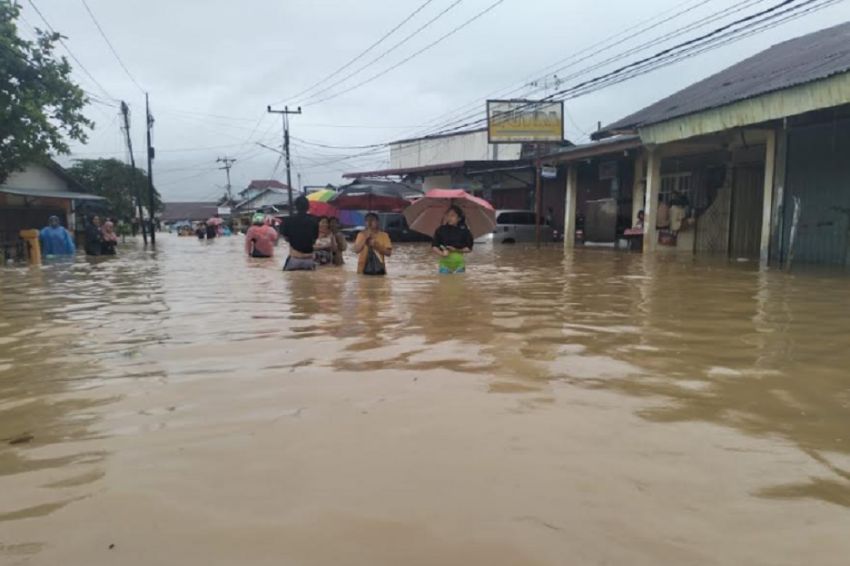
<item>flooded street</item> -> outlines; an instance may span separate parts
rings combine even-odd
[[[128,242],[118,259],[50,265],[40,269],[0,268],[0,564],[148,564],[435,565],[688,564],[845,565],[850,551],[850,280],[840,274],[763,272],[755,266],[583,250],[565,256],[559,247],[482,247],[473,254],[466,276],[439,277],[426,245],[398,246],[385,280],[357,277],[352,256],[343,270],[282,274],[283,247],[273,262],[244,258],[241,237],[208,242],[162,235],[154,254]]]

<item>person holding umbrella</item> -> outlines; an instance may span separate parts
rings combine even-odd
[[[371,212],[365,215],[366,229],[359,233],[352,248],[353,252],[359,254],[358,263],[358,273],[368,275],[386,275],[386,257],[392,256],[392,244],[388,234],[380,229],[380,221],[377,213]]]
[[[432,252],[440,256],[440,273],[462,273],[465,269],[465,255],[471,251],[474,239],[493,232],[496,226],[496,213],[492,205],[485,200],[471,195],[460,189],[431,189],[421,198],[404,210],[404,215],[411,230],[433,237]]]
[[[432,243],[432,251],[440,257],[439,264],[439,273],[444,274],[456,274],[465,272],[465,254],[471,253],[473,246],[473,239],[472,235],[466,226],[463,211],[458,205],[451,205],[446,213],[443,224],[436,230]]]

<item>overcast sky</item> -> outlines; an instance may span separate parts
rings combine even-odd
[[[281,116],[266,114],[266,105],[302,104],[304,114],[291,117],[293,141],[293,184],[316,185],[341,182],[341,172],[379,168],[387,165],[388,150],[330,149],[314,145],[357,146],[381,143],[434,130],[476,109],[483,118],[485,98],[497,94],[525,95],[530,88],[522,88],[548,69],[573,64],[559,73],[562,78],[686,26],[701,25],[689,32],[562,83],[561,89],[705,32],[730,21],[777,4],[780,0],[641,0],[504,0],[483,16],[426,51],[366,84],[361,84],[407,58],[493,4],[496,0],[432,0],[410,21],[349,68],[324,83],[317,96],[293,97],[333,72],[374,43],[423,4],[425,0],[243,0],[85,0],[136,82],[149,92],[156,121],[154,142],[158,152],[154,167],[155,183],[167,201],[212,200],[222,194],[226,175],[217,168],[216,157],[236,157],[231,175],[235,192],[253,179],[286,178],[276,154],[256,144],[281,145]],[[566,103],[566,138],[582,142],[598,123],[615,120],[773,44],[850,19],[850,2],[839,3],[733,44]],[[100,100],[125,99],[133,111],[132,136],[137,162],[144,157],[144,97],[112,55],[81,0],[33,0],[50,24],[68,38],[67,45],[100,86],[72,61],[77,81]],[[98,124],[87,145],[74,144],[71,158],[126,157],[116,108],[94,102],[87,112]],[[446,9],[446,13],[413,38],[339,85],[331,85],[374,60]],[[23,0],[22,34],[31,35],[31,26],[45,27],[29,0]],[[606,50],[603,42],[637,25],[655,27],[630,38],[639,28],[618,37],[623,43]],[[741,10],[713,22],[704,21],[714,13],[733,7]],[[532,93],[543,97],[553,90]]]

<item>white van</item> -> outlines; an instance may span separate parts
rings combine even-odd
[[[533,210],[496,210],[496,217],[497,226],[493,232],[475,241],[479,243],[490,242],[505,244],[536,242],[536,216]],[[553,228],[547,223],[545,219],[541,219],[541,242],[552,242],[554,237]]]

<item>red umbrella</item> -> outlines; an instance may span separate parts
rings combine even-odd
[[[339,213],[338,209],[326,202],[310,201],[310,205],[308,213],[313,216],[322,217],[322,216],[331,217],[338,217]]]
[[[403,183],[399,183],[362,179],[358,179],[352,183],[339,189],[336,195],[329,202],[341,210],[360,210],[390,212],[399,212],[406,208],[411,201],[422,196],[421,191]]]
[[[405,210],[404,215],[411,229],[433,237],[438,227],[442,225],[444,217],[450,206],[456,205],[463,211],[467,226],[475,239],[479,237],[492,232],[496,226],[495,210],[491,204],[485,200],[471,195],[462,190],[446,189],[432,189]]]

